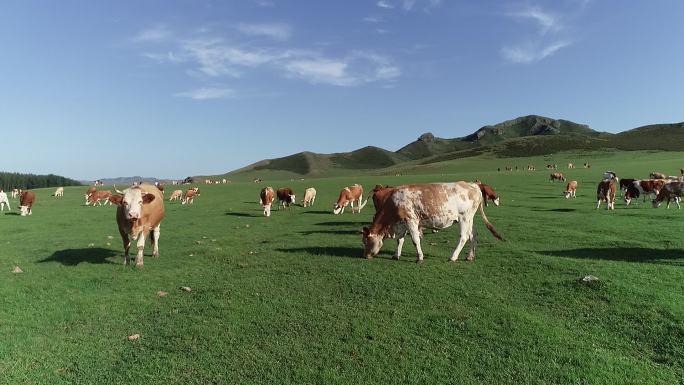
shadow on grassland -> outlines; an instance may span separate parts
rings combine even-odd
[[[561,212],[565,213],[568,212],[572,212],[577,211],[577,209],[569,208],[565,208],[545,209],[538,209],[534,208],[536,209],[532,209],[532,211],[545,212]]]
[[[250,213],[236,212],[225,212],[225,215],[229,216],[244,217],[262,217],[264,216],[263,213],[257,214]]]
[[[363,256],[363,248],[361,247],[354,248],[350,247],[319,247],[315,246],[313,247],[283,248],[276,249],[276,251],[288,253],[296,253],[294,254],[308,253],[317,256],[325,256],[342,257],[356,259],[365,259]],[[393,255],[389,252],[383,252],[373,258],[374,259],[378,259],[391,260]],[[399,260],[405,262],[415,263],[415,258],[412,256],[408,256]]]
[[[680,249],[668,249],[670,250],[633,247],[617,247],[615,248],[582,248],[566,250],[555,250],[539,251],[540,254],[555,257],[619,261],[649,263],[669,263],[666,261],[677,261],[677,264],[684,264],[684,250]]]
[[[115,251],[109,249],[99,248],[83,248],[81,249],[67,249],[54,252],[52,255],[41,260],[37,263],[56,262],[63,264],[61,265],[70,266],[75,266],[81,263],[102,264],[112,264],[115,263],[106,259],[118,255]]]

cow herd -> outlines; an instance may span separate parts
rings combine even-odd
[[[682,195],[684,195],[684,169],[680,169],[682,176],[668,176],[659,172],[651,172],[648,179],[618,178],[615,172],[607,171],[603,174],[603,179],[599,184],[597,190],[597,210],[605,200],[607,209],[614,209],[615,197],[618,190],[622,191],[624,200],[627,206],[641,196],[644,202],[650,196],[653,208],[658,208],[663,202],[667,201],[667,209],[673,201],[681,209],[680,203]]]

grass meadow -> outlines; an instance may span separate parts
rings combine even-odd
[[[594,210],[596,186],[604,169],[615,170],[620,177],[646,177],[655,170],[674,175],[684,164],[684,152],[593,152],[515,159],[469,158],[387,172],[301,180],[285,174],[262,174],[263,184],[253,184],[245,174],[229,185],[201,186],[201,195],[192,206],[166,202],[166,217],[161,227],[160,258],[151,258],[151,247],[146,247],[145,268],[122,267],[123,251],[112,207],[84,207],[82,187],[66,188],[64,198],[51,198],[52,190],[38,190],[32,217],[19,217],[17,200],[11,200],[13,212],[0,214],[0,384],[596,384],[684,384],[684,210],[652,208],[648,202],[627,208],[620,199],[614,211]],[[374,211],[371,201],[361,214],[332,215],[332,206],[341,187],[360,182],[368,191],[373,185],[470,180],[479,178],[500,194],[502,205],[486,207],[487,216],[507,241],[495,240],[476,216],[479,238],[476,261],[466,262],[467,246],[457,263],[446,262],[458,240],[458,227],[424,235],[425,263],[416,266],[414,245],[407,241],[401,261],[390,260],[397,244],[389,239],[378,258],[363,260],[360,229],[371,221]],[[266,219],[257,201],[262,186],[292,187],[301,199],[306,186],[319,190],[314,207],[275,211]],[[545,163],[557,163],[566,176],[579,182],[577,199],[565,200],[561,195],[565,184],[550,183]],[[496,172],[496,167],[535,165],[539,171]],[[578,281],[588,274],[600,279],[589,286]],[[581,168],[566,171],[566,162],[572,161]],[[592,164],[591,170],[580,167],[585,160]],[[126,338],[140,333],[137,342]],[[10,272],[18,265],[24,273]]]

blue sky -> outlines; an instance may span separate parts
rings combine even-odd
[[[480,127],[529,113],[587,123],[596,130],[615,132],[651,123],[681,121],[684,102],[684,3],[679,0],[638,2],[591,0],[520,1],[384,0],[360,1],[252,0],[230,1],[9,1],[0,3],[0,121],[3,170],[57,174],[86,179],[124,175],[171,177],[225,172],[259,160],[304,151],[341,152],[369,145],[395,150],[428,131],[442,137],[464,136]]]

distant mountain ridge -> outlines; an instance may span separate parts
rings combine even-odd
[[[607,148],[626,150],[662,150],[669,151],[684,150],[684,123],[657,124],[640,127],[616,134],[596,131],[587,125],[561,119],[554,119],[537,115],[527,115],[492,125],[485,125],[467,136],[448,139],[436,137],[431,133],[422,134],[414,141],[394,152],[377,147],[369,146],[348,153],[320,154],[307,151],[280,158],[263,160],[226,174],[233,175],[263,171],[284,171],[306,176],[320,176],[332,172],[344,170],[360,170],[381,169],[409,162],[423,164],[487,153],[503,157],[542,155],[560,151],[577,150],[593,150]]]
[[[153,177],[148,177],[133,176],[129,177],[124,177],[108,178],[98,179],[106,185],[117,185],[126,186],[133,185],[133,183],[141,181],[152,184],[156,182],[166,182],[167,180],[160,179]],[[91,185],[96,181],[90,181],[84,180],[80,182],[86,185]]]

